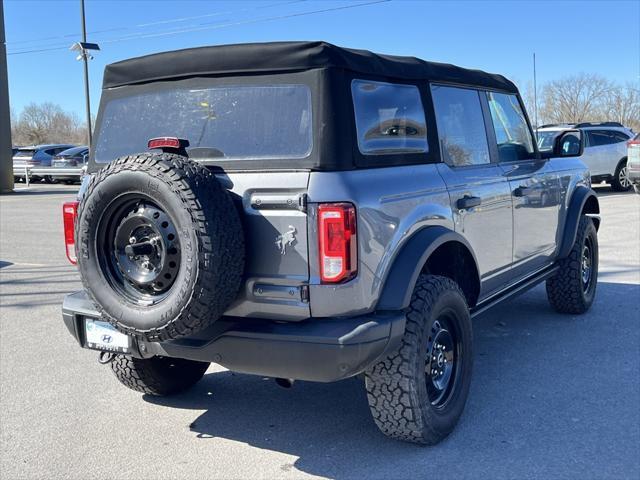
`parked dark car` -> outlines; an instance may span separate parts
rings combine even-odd
[[[20,147],[13,155],[14,179],[19,180],[25,178],[24,167],[51,167],[53,157],[61,152],[75,146],[68,144],[47,144],[45,145],[39,145]],[[48,183],[52,183],[53,179],[51,176],[47,175],[43,177],[37,176],[30,176],[30,181],[39,181],[43,179]]]
[[[88,158],[89,147],[85,146],[78,146],[62,151],[52,159],[52,167],[57,168],[80,168],[85,166]],[[60,176],[56,175],[55,179],[63,182],[67,184],[71,184],[80,180],[80,176],[75,175],[73,176]]]

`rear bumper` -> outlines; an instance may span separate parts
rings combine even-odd
[[[217,363],[233,371],[266,376],[324,382],[336,381],[356,375],[394,350],[399,346],[405,327],[405,317],[403,312],[387,312],[348,318],[316,318],[300,322],[277,322],[260,319],[225,317],[217,321],[210,327],[192,336],[160,343],[133,340],[131,355],[142,358],[157,355]],[[72,335],[82,347],[86,349],[83,324],[85,317],[100,318],[98,313],[84,291],[66,296],[63,305],[63,321]]]

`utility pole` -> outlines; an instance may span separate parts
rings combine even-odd
[[[537,91],[537,87],[536,64],[536,55],[534,51],[533,56],[533,75],[534,97],[534,115],[536,130],[536,138],[537,136],[537,128],[539,127],[538,120],[538,112]]]
[[[88,53],[84,48],[82,51],[84,71],[85,98],[86,102],[87,130],[87,145],[91,148],[92,140],[92,125],[90,103],[89,81],[88,68]],[[85,4],[84,0],[80,0],[81,6],[82,41],[83,45],[87,43],[85,15]]]
[[[0,0],[0,193],[8,193],[13,191],[13,173],[11,132],[7,65],[7,56],[6,51],[4,23],[3,0]]]

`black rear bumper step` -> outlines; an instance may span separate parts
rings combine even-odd
[[[335,381],[356,375],[398,347],[405,329],[405,317],[403,312],[386,312],[348,318],[315,318],[300,322],[277,322],[261,319],[225,317],[217,321],[210,327],[192,336],[170,341],[156,343],[133,339],[133,356],[143,358],[156,355],[217,363],[233,371],[266,376],[325,382]],[[81,291],[67,296],[63,304],[63,320],[68,329],[81,346],[86,348],[83,324],[85,318],[100,318],[99,314],[85,292]]]

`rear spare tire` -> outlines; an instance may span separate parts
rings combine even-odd
[[[106,166],[93,177],[79,206],[76,236],[79,269],[84,286],[104,318],[122,332],[150,341],[161,341],[185,336],[208,327],[223,314],[238,293],[244,268],[244,238],[240,218],[230,194],[217,181],[214,175],[205,167],[179,155],[151,153],[145,153],[120,158]]]

